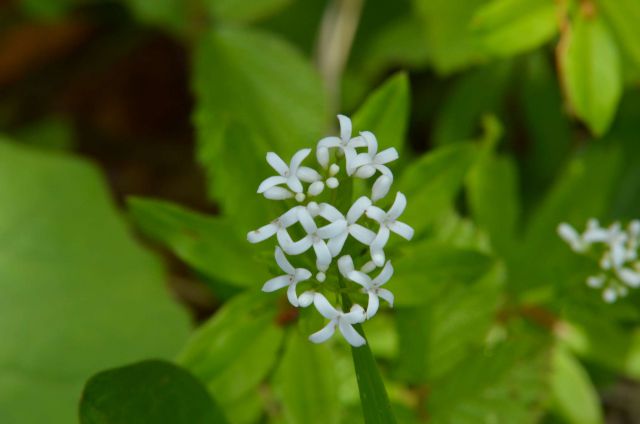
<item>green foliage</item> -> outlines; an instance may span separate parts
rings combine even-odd
[[[199,271],[210,277],[232,285],[245,286],[254,286],[268,275],[266,266],[256,261],[254,266],[248,267],[246,262],[253,254],[247,242],[238,238],[232,224],[228,219],[208,216],[189,211],[176,205],[161,201],[132,198],[129,203],[133,219],[144,234],[166,246],[176,255]],[[210,261],[212,257],[219,258],[214,262]]]
[[[214,19],[219,19],[224,21],[245,22],[253,21],[267,17],[273,14],[289,4],[293,0],[204,0],[205,7],[208,8],[209,12]]]
[[[168,362],[157,360],[148,360],[131,365],[101,372],[92,377],[85,386],[80,404],[80,423],[85,424],[106,424],[156,422],[184,423],[185,424],[226,423],[226,419],[200,382],[184,370]]]
[[[91,375],[99,370],[150,357],[171,357],[185,340],[188,326],[185,313],[169,300],[160,263],[134,242],[108,196],[104,182],[93,167],[82,161],[58,154],[44,153],[1,141],[0,147],[0,237],[3,246],[0,258],[0,337],[3,341],[0,345],[0,421],[9,423],[74,422],[76,408],[75,404],[83,383]]]
[[[579,14],[575,20],[561,50],[561,72],[568,98],[576,115],[587,123],[593,133],[600,136],[606,132],[613,120],[622,92],[623,79],[619,49],[610,30],[601,18]]]
[[[553,0],[494,0],[479,9],[473,18],[472,25],[477,32],[481,43],[489,54],[499,56],[510,56],[539,47],[550,40],[557,33],[557,14],[556,5]]]

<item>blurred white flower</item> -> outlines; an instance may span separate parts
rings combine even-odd
[[[381,209],[375,206],[368,207],[365,214],[380,224],[379,230],[375,238],[370,245],[370,248],[373,262],[378,266],[382,266],[385,261],[384,247],[388,241],[391,231],[408,240],[412,239],[414,232],[413,228],[403,222],[397,221],[398,217],[402,214],[406,206],[406,198],[402,193],[398,192],[394,202],[388,212],[385,212]]]
[[[314,300],[314,304],[319,313],[330,321],[327,325],[317,332],[309,336],[310,340],[315,343],[319,343],[327,341],[334,333],[337,326],[340,331],[349,344],[355,347],[361,346],[366,343],[365,339],[353,328],[353,324],[362,323],[365,319],[365,314],[364,310],[361,306],[356,304],[352,306],[350,312],[345,313],[334,308],[322,294],[316,293]]]
[[[299,299],[296,292],[296,287],[299,282],[307,280],[311,277],[312,273],[308,270],[303,268],[294,268],[289,262],[280,247],[275,247],[275,258],[278,265],[286,274],[271,279],[264,284],[262,290],[265,292],[272,292],[282,288],[288,285],[287,295],[290,303],[294,306],[299,306]]]

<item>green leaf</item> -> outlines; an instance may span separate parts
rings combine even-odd
[[[358,347],[352,347],[351,349],[358,385],[362,410],[365,424],[392,424],[396,422],[387,394],[384,384],[374,357],[368,344]],[[357,323],[354,327],[360,334],[364,335],[361,325]]]
[[[226,124],[220,121],[217,135],[220,140],[209,139],[212,141],[202,146],[199,152],[199,160],[206,170],[208,179],[208,185],[210,196],[218,202],[225,217],[236,224],[238,235],[244,238],[249,230],[258,228],[271,221],[275,213],[271,213],[270,201],[255,193],[261,181],[273,172],[268,166],[263,153],[267,150],[265,141],[241,125],[232,123]]]
[[[538,47],[551,40],[557,32],[557,7],[553,0],[494,0],[479,9],[472,20],[472,26],[486,51],[490,54],[503,57],[515,55]]]
[[[418,307],[405,308],[399,305],[396,315],[400,346],[396,371],[399,378],[407,382],[417,384],[436,380],[453,369],[468,356],[469,352],[482,349],[491,326],[494,322],[503,286],[504,276],[501,272],[484,272],[472,277],[469,272],[469,278],[473,282],[449,281],[439,286],[438,294],[433,296],[432,301]],[[432,285],[429,280],[418,282],[422,285]],[[466,268],[462,265],[462,256],[458,262],[458,268]]]
[[[476,250],[462,248],[431,241],[412,245],[405,255],[397,258],[394,262],[394,284],[395,304],[399,306],[414,306],[437,301],[438,296],[441,292],[458,283],[469,284],[481,277],[489,271],[493,263],[492,258]]]
[[[488,350],[473,353],[457,367],[435,382],[432,386],[439,388],[430,392],[427,411],[433,424],[466,424],[494,422],[499,423],[539,423],[539,417],[546,394],[546,377],[548,366],[548,353],[541,351],[539,347],[531,348],[529,343],[515,339]]]
[[[288,5],[293,1],[291,0],[204,0],[204,4],[208,9],[211,16],[222,21],[247,22],[251,22],[262,19],[274,14]]]
[[[186,314],[170,299],[163,270],[159,262],[135,242],[112,202],[102,178],[94,167],[83,161],[51,152],[44,153],[0,141],[0,259],[0,423],[66,423],[75,421],[78,397],[84,383],[91,375],[99,370],[150,357],[171,357],[185,340],[189,326]]]
[[[198,44],[195,68],[195,90],[197,98],[196,121],[200,148],[205,149],[209,143],[217,143],[221,140],[216,136],[221,122],[228,118],[235,120],[265,139],[269,148],[277,152],[287,161],[293,152],[318,140],[322,134],[326,120],[326,102],[320,79],[307,60],[284,41],[266,32],[247,29],[219,28],[204,36]],[[236,158],[234,162],[241,166],[244,158]]]
[[[599,9],[607,20],[618,39],[625,52],[633,62],[637,68],[640,68],[640,26],[637,25],[640,20],[640,4],[635,0],[618,0],[614,1],[606,0],[596,0]]]
[[[178,358],[178,362],[202,380],[215,395],[216,399],[232,419],[230,411],[238,407],[237,402],[249,394],[261,383],[276,361],[283,338],[283,330],[276,322],[277,309],[273,297],[256,290],[239,295],[228,302],[206,323],[193,335]]]
[[[153,423],[165,422],[175,424],[188,424],[227,423],[226,419],[202,384],[188,372],[166,361],[148,360],[139,363],[101,372],[92,377],[85,386],[80,405],[80,423],[85,424],[108,424]]]
[[[471,20],[479,6],[483,4],[485,0],[450,1],[446,0],[413,0],[417,15],[422,19],[425,36],[431,55],[431,59],[437,72],[441,74],[448,74],[478,63],[484,58],[478,47],[477,41],[470,27]]]
[[[586,371],[576,358],[564,348],[559,347],[554,349],[552,362],[551,385],[554,403],[560,414],[571,424],[598,424],[604,422],[600,405],[599,397]]]
[[[478,163],[469,176],[468,183],[468,197],[473,217],[480,227],[486,229],[489,234],[492,244],[497,251],[503,254],[508,253],[512,244],[520,215],[519,187],[516,164],[511,157],[503,155],[494,155],[490,154],[483,157]]]
[[[123,0],[129,7],[139,20],[145,23],[167,29],[171,31],[180,33],[188,27],[188,15],[189,13],[188,2],[181,0]]]
[[[129,198],[129,207],[133,221],[145,235],[165,246],[188,264],[211,278],[218,279],[230,284],[249,287],[258,287],[270,277],[266,265],[257,261],[250,261],[256,251],[246,240],[238,238],[233,226],[227,219],[209,216],[189,211],[179,206],[164,201],[136,198]]]
[[[327,345],[317,345],[312,343],[298,331],[294,330],[288,339],[284,353],[275,376],[274,387],[282,402],[285,422],[293,424],[331,424],[340,422],[340,406],[337,389],[338,381],[333,354]]]
[[[565,46],[561,49],[560,64],[561,75],[568,99],[577,117],[586,122],[592,132],[598,136],[603,135],[609,128],[614,118],[622,92],[623,82],[620,57],[617,45],[607,25],[597,16],[586,16],[579,14],[575,19],[570,31],[563,42]]]
[[[433,133],[433,141],[436,146],[442,146],[447,144],[464,142],[476,136],[483,117],[489,114],[500,115],[503,108],[504,99],[512,73],[512,65],[507,62],[497,62],[466,73],[458,79],[453,87],[446,97],[443,105],[438,112]]]
[[[375,134],[380,144],[386,148],[395,147],[401,155],[405,142],[409,113],[409,82],[406,73],[399,73],[389,79],[379,88],[370,95],[358,110],[353,117],[354,131],[370,131]]]
[[[417,234],[424,230],[446,211],[460,190],[467,173],[476,159],[478,150],[472,143],[461,143],[440,148],[424,155],[408,167],[402,175],[398,184],[398,190],[404,193],[409,201],[402,218],[415,229]]]

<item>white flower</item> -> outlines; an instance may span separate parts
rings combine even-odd
[[[278,238],[284,237],[285,241],[289,237],[286,229],[294,224],[298,222],[298,207],[294,207],[270,223],[256,230],[249,232],[247,236],[248,241],[252,243],[257,243],[265,240],[277,233]]]
[[[344,229],[329,239],[328,244],[332,257],[336,257],[341,251],[349,235],[365,245],[369,246],[373,241],[376,234],[372,231],[357,223],[360,218],[371,205],[371,200],[364,196],[362,196],[353,204],[347,213],[346,219],[334,206],[325,203],[321,205],[320,215],[331,222],[344,222]]]
[[[287,295],[290,303],[294,306],[298,307],[300,304],[296,291],[296,287],[299,282],[307,280],[311,277],[312,273],[308,270],[303,268],[294,268],[289,262],[280,247],[275,247],[275,258],[278,265],[286,274],[271,279],[265,283],[262,289],[265,292],[273,292],[288,285]]]
[[[348,273],[348,278],[363,287],[363,291],[368,294],[369,298],[366,314],[368,320],[375,315],[379,307],[379,296],[388,302],[390,306],[393,306],[394,298],[393,294],[388,290],[380,287],[388,282],[393,274],[393,268],[389,260],[385,265],[377,277],[373,279],[364,272],[353,270]]]
[[[383,249],[387,242],[391,231],[408,240],[412,239],[414,232],[413,228],[406,224],[396,220],[403,212],[406,206],[406,198],[402,193],[398,192],[394,202],[388,212],[385,212],[381,209],[375,206],[367,207],[366,215],[380,224],[379,231],[370,246],[371,253],[373,262],[378,266],[382,266],[385,261],[385,255]]]
[[[330,239],[343,231],[346,226],[346,221],[339,221],[333,222],[325,226],[318,228],[312,216],[307,208],[302,207],[298,209],[298,220],[308,235],[297,241],[293,242],[289,239],[279,240],[285,252],[291,255],[297,255],[302,253],[313,247],[317,258],[316,262],[318,269],[322,271],[326,270],[331,262],[332,257],[329,249],[324,239]]]
[[[572,250],[578,253],[581,253],[586,251],[589,245],[584,241],[582,237],[570,224],[566,223],[562,223],[558,225],[557,230],[558,235],[570,246]]]
[[[368,131],[363,131],[361,134],[365,141],[368,149],[367,153],[358,154],[353,160],[349,160],[347,171],[348,175],[354,175],[360,178],[367,179],[374,175],[376,169],[385,175],[393,179],[393,175],[390,170],[385,164],[398,159],[398,151],[394,148],[389,148],[379,153],[377,152],[378,144],[375,135]]]
[[[340,125],[340,137],[331,136],[323,138],[318,142],[316,152],[317,160],[323,168],[327,168],[329,161],[329,148],[339,148],[344,154],[348,161],[353,158],[356,154],[355,148],[366,146],[365,141],[360,137],[351,138],[352,128],[352,124],[350,119],[343,115],[337,115]]]
[[[618,270],[616,272],[621,281],[628,285],[629,287],[636,288],[640,287],[640,272],[626,267]]]
[[[349,344],[355,347],[361,346],[367,342],[351,325],[363,322],[365,319],[365,313],[363,308],[358,305],[354,305],[348,313],[336,310],[327,300],[322,294],[316,293],[314,300],[314,304],[319,313],[331,321],[327,325],[317,332],[309,336],[309,340],[315,343],[319,343],[327,341],[334,333],[337,326],[340,331]]]
[[[309,182],[315,182],[321,178],[318,172],[310,168],[301,166],[302,161],[309,155],[312,149],[302,149],[295,153],[292,158],[289,167],[275,152],[267,152],[266,159],[269,164],[279,175],[266,178],[259,186],[257,193],[263,193],[268,199],[280,200],[292,197],[292,193],[279,185],[286,184],[296,195],[296,199],[300,201],[304,200],[302,181]]]

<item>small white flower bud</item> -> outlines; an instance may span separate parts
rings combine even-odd
[[[316,275],[316,277],[317,281],[322,282],[324,282],[326,278],[326,274],[323,272],[318,272]]]
[[[614,303],[617,299],[618,295],[616,291],[613,287],[608,287],[608,288],[604,290],[602,294],[603,298],[604,301],[608,303]]]
[[[329,168],[329,175],[333,177],[334,176],[339,172],[340,168],[337,164],[332,164]]]
[[[295,196],[296,201],[301,202],[303,202],[305,199],[306,197],[303,192],[302,194],[301,191],[299,194],[298,192]]]
[[[329,188],[334,189],[338,187],[339,185],[339,181],[335,177],[331,177],[326,180],[326,184]]]
[[[309,196],[316,196],[320,194],[321,194],[324,189],[324,183],[321,181],[316,181],[310,185],[307,192]]]

